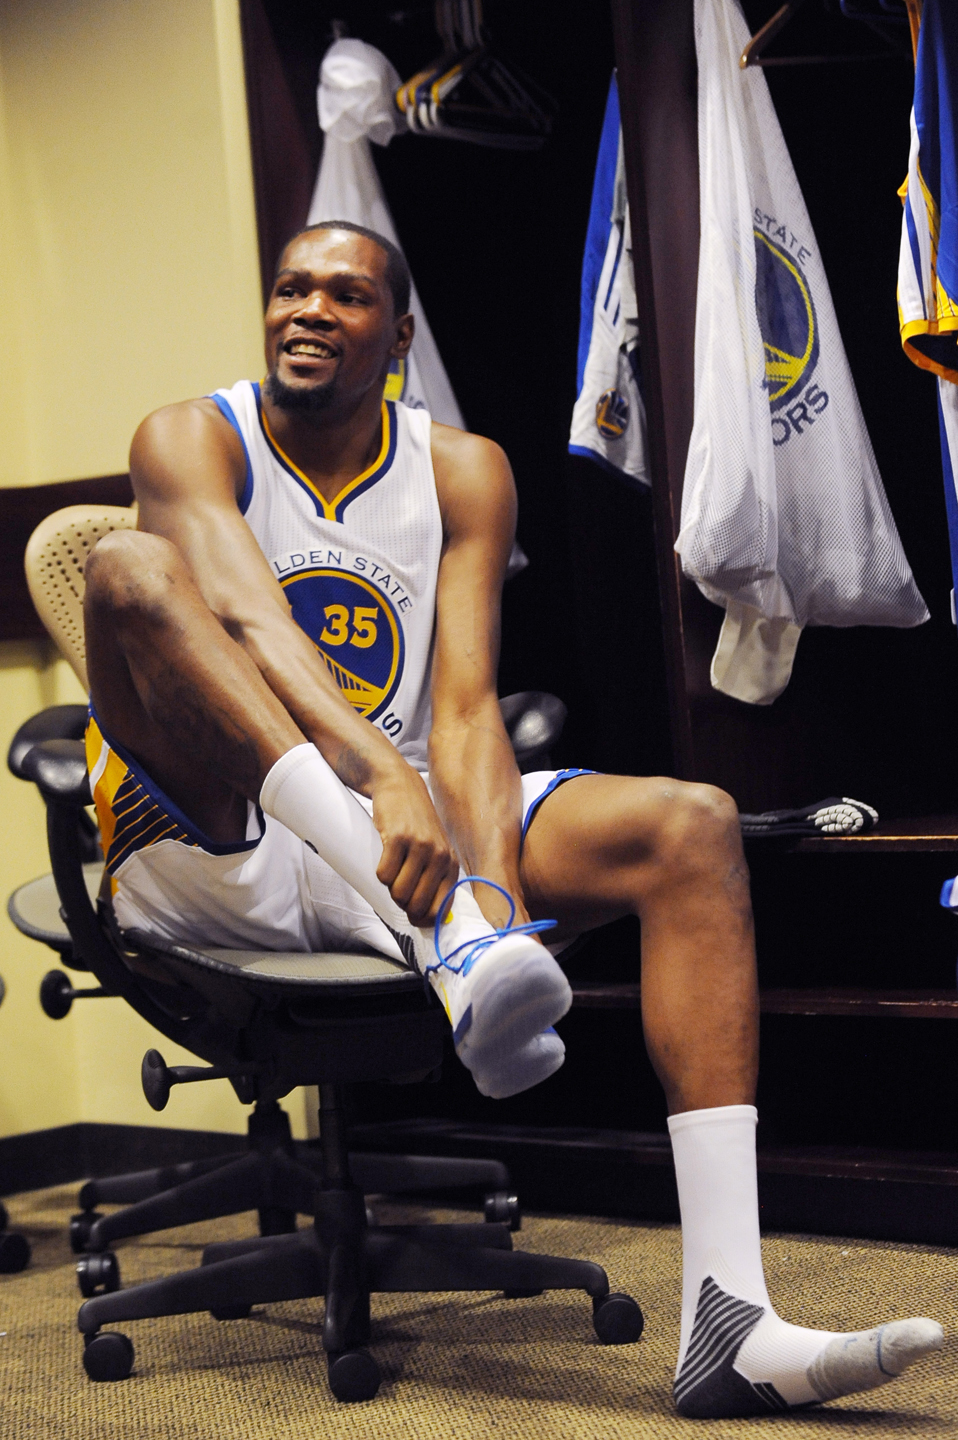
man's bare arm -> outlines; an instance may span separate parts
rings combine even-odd
[[[169,540],[181,552],[208,606],[232,638],[246,651],[291,717],[346,784],[373,799],[375,821],[385,844],[379,876],[413,920],[422,922],[435,907],[454,868],[447,840],[421,779],[384,736],[354,710],[343,697],[316,648],[293,619],[282,589],[237,506],[237,493],[246,471],[241,442],[210,401],[195,401],[154,413],[138,429],[131,451],[131,475],[139,505],[139,528]]]
[[[501,591],[515,530],[516,502],[512,473],[504,452],[490,441],[434,425],[433,456],[444,527],[444,546],[439,572],[432,688],[433,726],[429,742],[430,770],[436,806],[468,872],[481,874],[507,888],[517,905],[517,920],[527,920],[518,876],[522,802],[520,777],[499,708],[496,683],[499,652]],[[488,887],[477,887],[476,897],[488,919],[501,927],[509,916],[505,901]]]

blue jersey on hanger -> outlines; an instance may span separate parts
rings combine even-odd
[[[898,297],[901,339],[906,353],[917,365],[939,376],[939,413],[945,492],[954,583],[958,592],[958,300],[958,9],[953,0],[925,0],[919,33],[908,176],[902,191],[904,207],[899,267]]]
[[[570,430],[569,452],[591,458],[617,475],[647,484],[649,480],[646,455],[645,412],[638,377],[638,323],[632,267],[631,240],[622,156],[617,85],[613,75],[608,96],[598,154],[583,263],[580,296],[580,323],[577,368],[577,397]]]
[[[899,274],[899,303],[902,341],[906,352],[916,364],[958,383],[958,131],[958,9],[951,0],[925,0],[918,42],[909,172],[903,196],[905,204]]]

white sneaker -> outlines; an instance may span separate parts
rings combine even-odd
[[[445,898],[431,932],[429,959],[421,956],[429,931],[417,931],[417,965],[441,1000],[451,1024],[457,1055],[475,1076],[480,1092],[500,1099],[536,1084],[558,1069],[564,1058],[564,1047],[556,1034],[542,1035],[571,1007],[572,993],[568,981],[553,957],[534,937],[537,932],[555,927],[555,921],[541,920],[512,927],[516,906],[506,890],[482,876],[465,876],[456,883]],[[480,883],[493,887],[507,899],[510,907],[509,923],[499,931],[485,919],[469,886]]]
[[[494,1099],[504,1099],[531,1088],[547,1079],[561,1067],[565,1058],[565,1046],[555,1030],[551,1028],[534,1038],[505,1060],[499,1068],[488,1074],[484,1071],[471,1070],[479,1093]]]

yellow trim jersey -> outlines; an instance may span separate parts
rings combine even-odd
[[[921,10],[916,52],[915,90],[910,126],[909,174],[899,192],[904,204],[898,280],[898,300],[901,340],[907,355],[920,367],[958,384],[958,15],[952,0],[927,0]],[[908,6],[913,32],[916,6]]]
[[[383,402],[381,440],[375,461],[328,502],[309,477],[285,454],[270,431],[258,384],[243,380],[211,397],[243,442],[248,471],[239,507],[284,590],[296,622],[304,629],[354,709],[387,735],[411,765],[425,772],[430,721],[429,676],[442,529],[430,448],[431,421],[427,412],[389,400]]]

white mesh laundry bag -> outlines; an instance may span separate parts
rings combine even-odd
[[[676,544],[684,571],[707,597],[728,611],[712,666],[712,685],[741,700],[770,704],[788,683],[800,630],[806,625],[911,627],[928,619],[890,512],[840,337],[824,269],[764,76],[759,68],[740,69],[738,59],[751,35],[737,0],[695,0],[701,228],[696,317],[694,421],[684,481],[680,531]]]
[[[318,93],[319,122],[324,132],[324,150],[306,224],[338,218],[373,229],[399,246],[398,237],[373,163],[369,141],[385,146],[406,123],[393,101],[401,80],[387,58],[375,48],[355,38],[334,41],[322,60]],[[394,361],[386,391],[389,399],[399,399],[413,408],[426,408],[434,420],[465,430],[465,424],[414,284],[409,305],[416,322],[414,343],[406,361]]]

